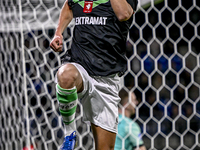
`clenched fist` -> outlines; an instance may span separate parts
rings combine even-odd
[[[61,52],[62,51],[63,43],[63,36],[61,35],[55,35],[50,44],[50,47],[56,52]]]

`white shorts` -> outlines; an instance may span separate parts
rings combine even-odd
[[[83,121],[92,123],[104,129],[112,132],[117,133],[118,117],[118,103],[120,102],[120,98],[118,95],[118,93],[120,89],[120,78],[117,74],[105,77],[93,76],[89,76],[89,75],[85,69],[80,65],[76,63],[70,63],[72,64],[78,69],[82,77],[84,86],[84,90],[80,93],[78,93],[78,96],[83,107]]]

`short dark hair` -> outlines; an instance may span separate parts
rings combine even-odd
[[[129,94],[123,87],[119,92],[119,96],[121,99],[120,103],[122,106],[126,104],[127,102],[127,101]]]

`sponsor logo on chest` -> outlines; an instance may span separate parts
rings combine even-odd
[[[76,17],[75,20],[75,25],[85,25],[83,24],[92,25],[106,25],[106,23],[107,17]]]

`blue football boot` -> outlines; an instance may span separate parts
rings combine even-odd
[[[75,145],[76,141],[76,131],[75,131],[73,132],[72,132],[70,136],[66,136],[64,139],[64,141],[61,147],[60,146],[60,150],[74,150]]]

